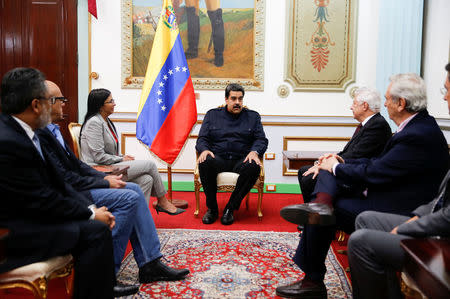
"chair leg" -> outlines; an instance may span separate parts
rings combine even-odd
[[[74,276],[74,272],[72,271],[70,275],[64,278],[65,282],[66,291],[67,295],[72,295],[73,291]]]
[[[47,297],[48,283],[46,278],[44,277],[40,277],[35,280],[34,280],[32,284],[33,284],[34,294],[35,298],[46,299]]]
[[[338,230],[338,234],[337,241],[339,242],[343,242],[345,239],[345,232],[341,230]]]
[[[262,221],[263,214],[262,213],[262,203],[263,191],[263,187],[259,186],[261,187],[258,187],[258,198],[257,209],[257,213],[259,221]]]
[[[198,217],[199,213],[200,203],[200,193],[199,195],[200,190],[198,189],[201,189],[197,186],[195,186],[195,191],[196,207],[194,212],[194,216],[197,217]]]

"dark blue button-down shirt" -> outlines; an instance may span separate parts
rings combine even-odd
[[[244,158],[250,151],[255,151],[261,156],[267,150],[268,141],[265,135],[261,121],[261,116],[256,112],[245,108],[237,115],[227,112],[226,107],[210,109],[205,116],[202,126],[200,130],[196,145],[196,150],[200,153],[206,150],[209,150],[222,158],[232,160]]]

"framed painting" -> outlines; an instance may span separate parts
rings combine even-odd
[[[344,91],[347,86],[355,81],[355,75],[357,0],[343,0],[339,1],[321,0],[289,0],[287,7],[287,28],[287,55],[285,71],[285,80],[292,84],[294,91],[308,90],[313,91]]]
[[[264,90],[264,38],[265,0],[228,0],[224,1],[212,0],[194,0],[188,1],[172,0],[182,41],[195,89],[224,89],[230,82],[237,82],[242,85],[248,90]],[[122,0],[121,16],[122,20],[122,56],[121,79],[123,88],[142,88],[145,74],[152,47],[153,41],[161,11],[162,0]]]

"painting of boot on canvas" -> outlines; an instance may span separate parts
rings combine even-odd
[[[254,91],[262,88],[263,47],[257,41],[263,39],[263,33],[257,35],[256,24],[255,20],[263,19],[263,0],[172,0],[181,39],[193,81],[196,88],[212,89],[223,88],[229,80],[240,82],[244,85],[253,87]],[[130,48],[131,52],[131,64],[129,68],[132,73],[126,78],[144,78],[161,10],[162,0],[128,0],[132,2],[131,7],[132,35]],[[127,60],[122,59],[123,64]]]

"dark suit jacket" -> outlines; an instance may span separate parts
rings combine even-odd
[[[354,159],[366,157],[376,157],[382,152],[386,143],[392,135],[392,133],[389,125],[385,119],[379,112],[374,115],[367,122],[351,139],[346,145],[342,151],[337,154],[345,160],[350,158]]]
[[[59,142],[47,128],[36,130],[41,142],[41,146],[48,154],[52,162],[58,167],[62,174],[64,180],[71,185],[74,189],[83,193],[88,198],[92,199],[89,190],[96,188],[109,188],[109,182],[103,179],[106,175],[104,173],[97,171],[88,165],[82,162],[76,157],[67,144],[65,144],[66,148],[65,150]]]
[[[67,240],[62,241],[56,237],[61,235],[61,226],[66,230],[77,232],[77,226],[69,224],[75,221],[89,219],[92,213],[85,204],[86,199],[75,192],[64,181],[59,171],[50,164],[43,160],[34,145],[21,126],[10,116],[0,114],[0,209],[0,227],[11,229],[7,241],[7,250],[13,248],[19,252],[9,252],[13,257],[7,259],[6,263],[0,265],[1,272],[47,257],[69,252],[77,240],[71,240],[70,233],[67,233]],[[56,235],[52,235],[52,227],[60,232]],[[42,234],[44,229],[46,233]]]
[[[366,205],[372,210],[408,215],[420,205],[429,202],[436,194],[440,183],[448,168],[448,149],[446,141],[434,118],[430,116],[425,109],[416,115],[405,127],[401,132],[396,134],[389,140],[380,156],[370,159],[365,158],[357,159],[347,159],[345,164],[339,164],[336,168],[336,177],[339,183],[361,188],[368,188],[367,200]]]

